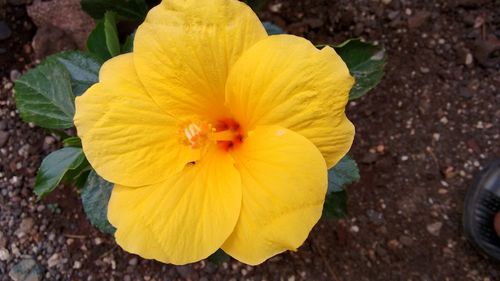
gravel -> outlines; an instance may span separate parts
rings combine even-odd
[[[475,174],[491,159],[500,155],[498,144],[500,137],[498,108],[500,80],[495,58],[483,55],[493,48],[478,51],[478,43],[499,32],[493,29],[499,22],[494,16],[485,16],[483,25],[475,27],[484,15],[498,14],[498,7],[487,1],[480,5],[455,4],[462,1],[372,1],[362,0],[333,2],[318,0],[296,1],[274,1],[269,4],[273,10],[263,11],[262,17],[275,23],[290,33],[309,38],[315,43],[338,43],[350,37],[361,37],[385,46],[389,56],[385,79],[380,86],[367,96],[349,105],[346,113],[356,126],[356,139],[351,153],[360,163],[362,180],[349,188],[349,219],[337,221],[321,221],[314,229],[309,238],[297,252],[285,253],[255,268],[231,260],[218,267],[205,261],[179,267],[142,259],[121,250],[110,236],[101,234],[85,220],[78,196],[72,186],[63,186],[42,201],[38,201],[32,192],[38,166],[45,155],[60,147],[59,139],[48,132],[22,122],[15,109],[12,69],[22,73],[32,66],[31,40],[35,31],[22,6],[7,7],[8,18],[2,19],[14,31],[9,38],[0,42],[0,160],[0,257],[9,259],[0,263],[0,281],[21,280],[30,274],[37,280],[186,280],[319,280],[500,280],[499,266],[480,255],[467,242],[461,231],[461,208],[465,193]],[[430,15],[426,19],[410,28],[409,19],[426,10]]]

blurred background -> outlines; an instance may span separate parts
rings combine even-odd
[[[32,191],[36,172],[42,158],[62,145],[57,137],[44,130],[23,123],[16,112],[12,87],[18,77],[45,57],[59,51],[85,48],[85,39],[96,23],[80,9],[79,0],[0,0],[0,280],[157,280],[416,280],[500,280],[500,266],[478,254],[466,240],[462,232],[463,197],[474,176],[489,160],[500,156],[500,0],[450,0],[446,1],[372,0],[327,1],[319,0],[269,1],[259,13],[260,19],[272,22],[288,33],[305,37],[316,44],[335,44],[352,37],[358,37],[385,47],[388,55],[385,78],[379,86],[363,98],[349,104],[348,115],[355,125],[357,133],[352,152],[361,167],[361,181],[349,187],[349,216],[342,220],[320,222],[302,247],[296,253],[286,253],[271,259],[260,266],[252,267],[231,260],[219,266],[204,261],[186,266],[172,266],[142,259],[124,252],[115,244],[112,237],[101,234],[90,225],[83,214],[80,200],[71,187],[67,185],[38,203]],[[118,27],[123,37],[135,29],[136,23],[125,23]],[[9,272],[22,260],[30,261],[21,265],[25,273],[9,276]]]

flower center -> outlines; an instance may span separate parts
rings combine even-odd
[[[202,148],[204,146],[209,142],[216,142],[217,146],[225,151],[233,149],[241,144],[243,140],[243,134],[240,125],[232,119],[222,119],[213,124],[202,121],[189,121],[181,124],[180,132],[181,142],[189,146],[194,149]]]

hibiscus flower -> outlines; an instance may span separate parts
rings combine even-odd
[[[268,36],[260,21],[248,6],[236,0],[166,0],[150,11],[145,21],[136,32],[133,52],[110,59],[101,68],[99,81],[76,99],[75,123],[87,158],[99,175],[114,184],[108,208],[108,220],[116,227],[115,240],[126,251],[166,263],[185,264],[204,259],[220,248],[241,262],[254,265],[286,250],[297,250],[321,216],[327,188],[327,170],[335,165],[350,149],[355,129],[344,113],[350,90],[354,82],[345,64],[331,47],[319,50],[306,39],[290,35]]]

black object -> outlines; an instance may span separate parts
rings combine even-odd
[[[475,247],[488,256],[500,262],[500,238],[495,230],[494,223],[495,215],[500,212],[500,159],[497,159],[484,168],[476,177],[473,184],[469,189],[465,197],[463,221],[464,227],[464,231],[467,237]]]

